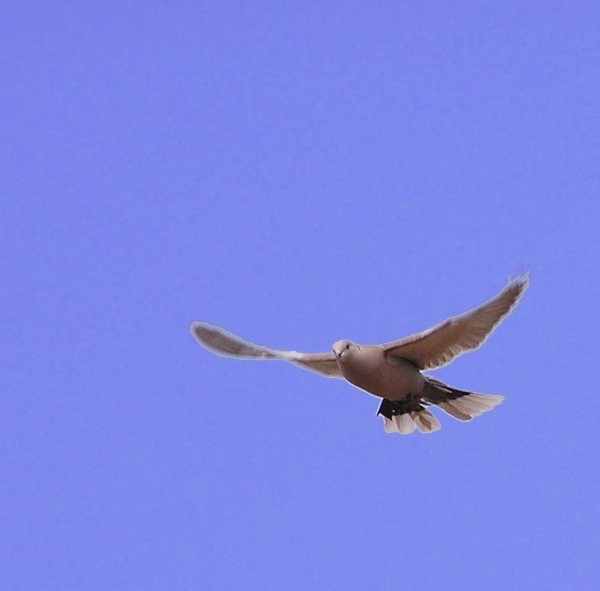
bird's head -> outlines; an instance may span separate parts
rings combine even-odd
[[[340,360],[344,357],[346,357],[351,354],[358,349],[358,346],[350,341],[346,340],[341,340],[336,342],[333,346],[332,350],[336,358],[336,359]]]

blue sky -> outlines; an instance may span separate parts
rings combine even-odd
[[[598,335],[600,184],[600,9],[593,3],[485,3],[97,2],[7,3],[0,7],[0,350],[0,588],[13,590],[196,589],[591,589],[600,586]],[[269,347],[324,352],[339,338],[374,344],[417,332],[490,298],[513,276],[531,269],[531,286],[519,306],[482,348],[434,374],[456,387],[507,396],[502,406],[466,425],[438,412],[443,428],[432,436],[384,434],[375,399],[338,380],[327,380],[285,364],[238,362],[213,356],[197,346],[187,330],[191,320],[206,320]]]

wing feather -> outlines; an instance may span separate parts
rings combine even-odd
[[[258,360],[273,359],[284,360],[307,370],[315,372],[327,377],[342,377],[333,353],[318,353],[314,354],[300,353],[293,351],[283,351],[272,349],[249,342],[217,326],[204,322],[193,322],[190,327],[192,335],[200,345],[212,352],[221,356],[242,359],[254,359]]]
[[[495,296],[483,304],[463,314],[449,319],[419,334],[413,335],[397,341],[383,345],[386,355],[405,359],[414,363],[420,369],[431,369],[443,366],[461,354],[481,346],[501,321],[516,305],[529,284],[529,274],[511,281]]]

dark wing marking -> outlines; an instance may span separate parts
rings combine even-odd
[[[420,397],[412,397],[414,398],[409,398],[399,401],[394,401],[384,398],[381,403],[377,412],[377,416],[382,415],[391,420],[394,416],[414,412],[418,412],[424,409],[426,404]]]

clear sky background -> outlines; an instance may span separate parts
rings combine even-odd
[[[8,2],[0,6],[0,588],[8,590],[233,589],[600,589],[599,429],[600,9],[596,3],[445,2]],[[338,338],[376,344],[417,332],[486,300],[502,288],[507,278],[531,269],[531,286],[518,307],[484,346],[434,374],[458,388],[507,395],[503,405],[466,425],[438,412],[443,428],[433,435],[385,435],[375,399],[338,380],[329,380],[282,363],[251,363],[219,358],[198,347],[187,330],[191,320],[207,320],[263,345],[303,351],[327,351]]]

